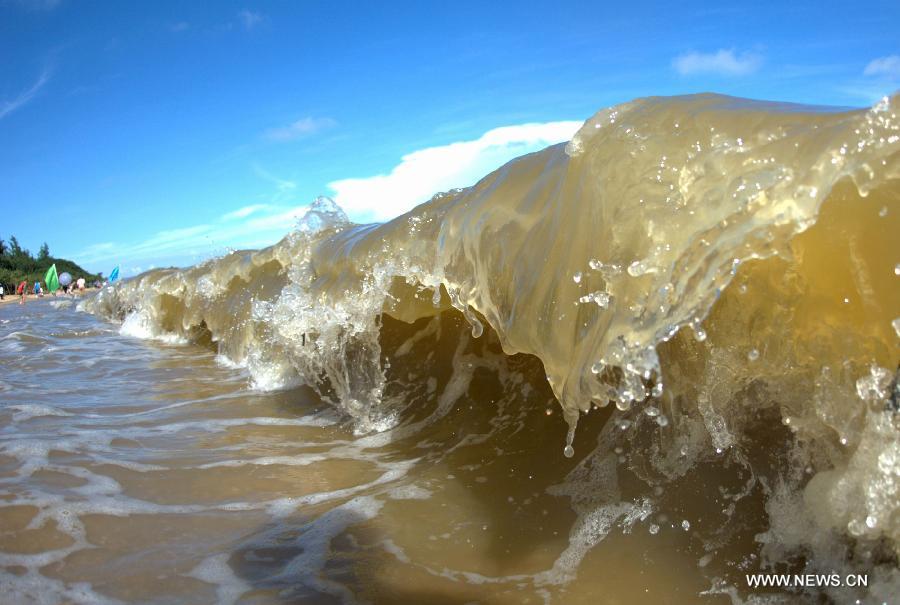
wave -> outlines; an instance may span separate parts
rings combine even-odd
[[[232,363],[246,366],[254,384],[265,389],[305,382],[354,419],[359,433],[391,427],[406,411],[401,385],[412,362],[423,368],[449,363],[434,316],[461,313],[476,339],[496,340],[506,355],[527,354],[538,358],[570,429],[564,455],[574,456],[573,439],[580,416],[613,404],[612,421],[645,452],[635,473],[658,480],[682,478],[709,456],[727,454],[765,477],[769,530],[759,538],[773,560],[801,548],[812,561],[850,561],[864,549],[870,565],[895,569],[900,549],[900,448],[897,373],[900,354],[900,120],[900,96],[888,97],[870,109],[852,111],[763,102],[705,94],[637,100],[601,111],[587,121],[571,141],[513,160],[471,187],[447,192],[385,224],[356,225],[329,199],[319,198],[293,231],[269,249],[235,252],[188,269],[155,270],[108,288],[82,304],[92,312],[122,321],[132,335],[208,343]],[[783,460],[759,466],[757,454],[784,442]],[[430,352],[411,362],[408,352],[418,341],[435,343]]]

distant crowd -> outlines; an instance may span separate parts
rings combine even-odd
[[[38,297],[44,297],[44,288],[40,280],[34,282],[30,288],[28,280],[22,280],[15,288],[15,296],[19,298],[20,304],[24,304],[27,296],[32,295]],[[66,296],[74,297],[77,293],[82,293],[89,287],[84,277],[80,277],[73,282],[64,285],[60,284],[59,290],[51,293],[54,297],[59,294]],[[7,294],[6,287],[0,283],[0,300],[4,300]],[[101,283],[98,279],[90,285],[94,288],[99,288],[106,285],[106,281]]]

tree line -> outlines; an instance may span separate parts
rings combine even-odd
[[[15,236],[10,236],[8,243],[0,236],[0,282],[8,294],[14,292],[17,285],[23,280],[27,280],[31,289],[35,281],[43,281],[45,273],[50,266],[55,263],[59,274],[67,271],[75,281],[80,277],[84,277],[89,283],[97,280],[103,281],[102,273],[94,274],[87,271],[71,260],[53,257],[46,242],[42,244],[36,257],[28,250],[22,248]]]

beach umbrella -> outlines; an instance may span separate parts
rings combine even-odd
[[[118,279],[119,275],[119,266],[117,265],[112,271],[109,276],[109,280],[108,278],[109,283],[113,283],[114,282]]]
[[[59,284],[63,286],[68,286],[73,281],[71,276],[68,272],[64,272],[58,276]]]
[[[44,278],[47,288],[50,293],[54,292],[58,289],[60,285],[57,273],[55,262],[47,271]]]

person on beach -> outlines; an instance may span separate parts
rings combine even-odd
[[[39,297],[43,297],[43,294],[42,287],[39,281],[36,281],[34,285],[34,294]]]
[[[27,280],[23,280],[17,287],[16,293],[21,295],[20,304],[24,306],[27,293]]]
[[[4,288],[2,284],[0,284],[0,300],[4,300],[5,296],[5,293]]]

